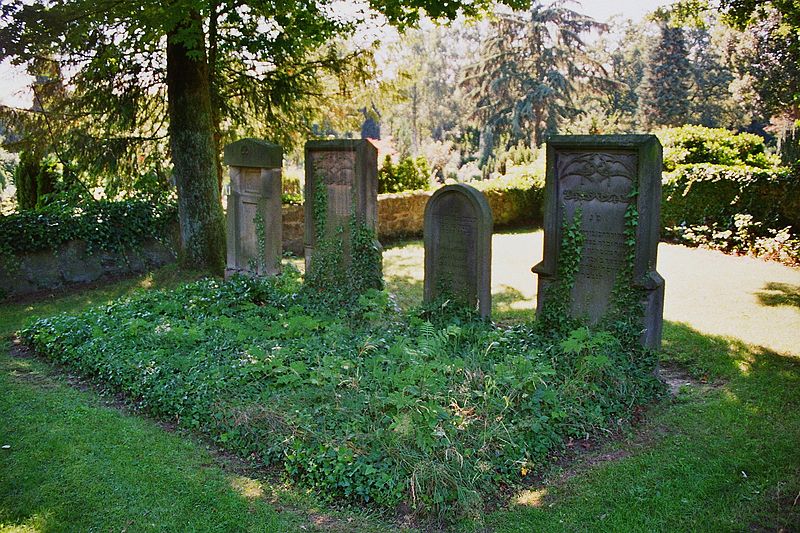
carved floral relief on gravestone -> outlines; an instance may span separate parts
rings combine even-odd
[[[481,316],[488,317],[491,311],[491,239],[493,228],[492,213],[484,194],[466,184],[447,185],[436,191],[426,204],[424,219],[425,267],[424,298],[427,303],[441,297],[451,298],[457,303],[472,309],[477,308]]]
[[[281,181],[282,149],[277,145],[255,139],[244,139],[225,146],[224,163],[230,167],[231,191],[228,196],[226,220],[227,226],[227,252],[226,277],[239,273],[250,275],[273,275],[279,273],[282,250],[282,224]]]
[[[381,286],[381,247],[377,240],[377,149],[367,140],[332,140],[328,141],[310,141],[306,144],[305,219],[305,252],[307,279],[313,282],[324,280],[323,284],[377,287]],[[314,258],[320,251],[321,244],[327,248],[324,255],[336,257]],[[335,270],[337,272],[321,272],[320,269]],[[319,212],[322,205],[324,212]]]
[[[649,135],[625,135],[620,136],[560,136],[549,139],[547,147],[547,172],[545,198],[545,258],[533,269],[539,276],[538,307],[540,311],[547,305],[551,285],[566,281],[558,279],[558,265],[565,224],[573,222],[579,225],[583,245],[580,251],[580,261],[571,286],[569,307],[573,316],[587,319],[589,323],[596,324],[606,316],[614,303],[615,289],[640,291],[642,309],[631,308],[623,311],[642,315],[642,341],[648,347],[660,346],[664,281],[655,269],[660,222],[661,148],[656,137]]]

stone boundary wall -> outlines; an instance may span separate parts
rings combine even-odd
[[[171,248],[151,239],[143,242],[136,250],[125,253],[115,253],[100,251],[87,255],[87,246],[85,241],[71,241],[61,245],[55,250],[45,250],[16,255],[16,264],[6,267],[0,266],[0,300],[6,298],[13,302],[15,297],[41,292],[65,288],[71,285],[94,282],[105,278],[129,275],[146,271],[176,261],[175,252]]]
[[[386,244],[401,239],[421,236],[423,232],[425,207],[429,198],[433,195],[434,191],[414,191],[410,192],[378,194],[378,236],[381,243]],[[542,219],[541,203],[531,210],[529,205],[521,205],[508,192],[491,190],[484,192],[493,213],[495,228],[527,224],[541,223]],[[303,244],[304,218],[302,205],[284,205],[283,210],[283,250],[298,255],[303,255]]]
[[[0,301],[5,297],[12,301],[17,296],[59,289],[78,284],[94,282],[104,278],[129,275],[146,271],[176,261],[175,251],[154,240],[144,242],[140,249],[123,255],[98,251],[93,255],[86,254],[86,242],[73,241],[60,246],[56,251],[46,250],[18,255],[16,268],[5,269],[0,265]],[[378,195],[378,212],[379,240],[385,244],[401,239],[421,236],[423,231],[425,206],[433,191],[415,191]],[[504,191],[485,191],[486,195],[493,212],[495,227],[541,223],[541,204],[532,210],[530,205],[522,205]],[[282,210],[283,234],[283,249],[299,256],[303,256],[304,218],[303,205],[283,205]]]

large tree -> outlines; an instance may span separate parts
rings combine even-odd
[[[692,76],[684,32],[680,26],[672,25],[668,20],[661,20],[660,25],[660,36],[650,51],[644,78],[639,90],[640,114],[643,123],[648,127],[661,125],[678,126],[687,122],[690,109],[690,95]]]
[[[545,133],[555,131],[560,120],[581,113],[573,103],[579,87],[594,86],[608,82],[605,71],[589,54],[583,38],[591,31],[605,29],[604,25],[564,6],[565,2],[557,1],[547,4],[536,1],[527,12],[499,13],[492,22],[492,34],[485,40],[479,60],[466,69],[462,84],[468,92],[467,97],[473,105],[475,119],[482,127],[482,158],[486,159],[495,138],[501,132],[507,132],[515,145],[518,139],[537,146],[543,142]]]
[[[18,0],[4,3],[0,12],[0,61],[9,58],[21,65],[42,57],[55,58],[71,76],[64,85],[79,89],[83,111],[94,115],[94,122],[107,120],[120,125],[120,129],[135,136],[151,117],[143,115],[166,94],[169,122],[168,131],[173,174],[178,190],[182,242],[181,265],[221,272],[224,268],[224,226],[219,194],[219,147],[224,129],[246,112],[263,116],[262,122],[302,120],[296,113],[298,100],[318,90],[317,78],[320,68],[340,69],[341,58],[323,51],[333,37],[352,33],[355,24],[343,19],[329,2],[236,0],[143,0],[135,3],[113,0]],[[487,2],[419,0],[370,0],[369,5],[399,27],[416,23],[422,8],[434,18],[452,19],[461,12],[473,15],[486,7]]]

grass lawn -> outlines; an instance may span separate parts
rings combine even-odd
[[[456,525],[467,530],[486,526],[499,531],[691,531],[800,530],[800,304],[800,271],[762,262],[676,246],[661,245],[659,269],[667,281],[664,363],[682,369],[675,381],[682,384],[676,398],[659,401],[633,430],[580,454],[575,461],[550,469],[542,480],[513,497],[510,505],[479,520]],[[289,531],[313,528],[349,530],[388,527],[355,511],[323,512],[306,497],[225,467],[191,437],[165,432],[154,422],[107,407],[95,392],[74,390],[68,379],[37,360],[1,356],[0,365],[0,440],[12,448],[0,451],[0,522],[4,527],[45,531],[103,529],[241,530]],[[530,314],[535,298],[535,277],[528,272],[541,253],[541,233],[513,233],[494,236],[493,288],[496,319],[515,322]],[[170,286],[180,280],[180,273],[168,273],[39,303],[6,306],[0,309],[0,330],[5,334],[19,327],[26,317],[48,315],[61,310],[74,310],[130,292],[143,284]],[[387,284],[403,305],[417,302],[422,290],[421,248],[418,242],[388,249],[384,255]]]

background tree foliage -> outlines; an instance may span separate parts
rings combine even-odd
[[[357,55],[343,55],[331,44],[336,36],[351,34],[356,24],[340,17],[328,2],[215,1],[186,0],[129,2],[110,0],[67,0],[59,3],[14,1],[4,4],[0,13],[0,60],[10,58],[17,64],[29,64],[40,58],[53,58],[69,76],[70,94],[54,112],[71,125],[78,121],[85,144],[69,141],[70,147],[83,146],[72,158],[83,165],[87,159],[112,172],[120,160],[139,160],[132,147],[140,142],[163,141],[168,134],[172,171],[177,186],[182,240],[182,264],[221,272],[224,267],[223,217],[219,199],[220,170],[219,153],[226,133],[269,130],[262,136],[285,143],[291,136],[284,134],[308,123],[308,108],[300,103],[322,95],[321,71],[338,75],[349,72]],[[434,19],[451,19],[462,12],[472,16],[485,8],[488,2],[438,2],[431,0],[370,0],[370,7],[400,28],[416,24],[423,9]]]
[[[672,26],[666,21],[660,21],[660,35],[652,50],[648,60],[644,78],[639,88],[640,112],[645,126],[650,128],[656,125],[678,126],[684,123],[688,115],[690,107],[691,70],[683,28]]]
[[[607,85],[606,71],[590,54],[583,39],[589,31],[605,29],[605,25],[565,7],[561,1],[546,4],[536,1],[527,12],[500,13],[491,23],[490,36],[483,42],[479,60],[466,69],[462,83],[467,91],[467,99],[473,106],[472,116],[482,125],[482,148],[481,160],[485,162],[496,135],[502,132],[510,132],[513,143],[520,139],[529,140],[536,147],[542,143],[545,133],[556,131],[561,120],[577,116],[582,111],[575,106],[576,94],[580,88],[591,90]]]

